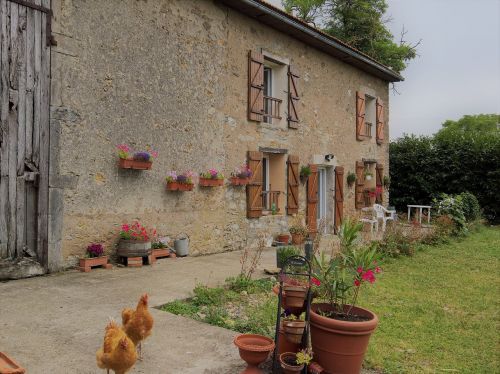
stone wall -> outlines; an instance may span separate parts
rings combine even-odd
[[[148,1],[126,0],[53,0],[55,37],[59,45],[52,52],[51,152],[51,174],[58,182],[51,185],[52,212],[62,212],[51,228],[51,248],[65,267],[83,253],[88,242],[105,242],[109,251],[113,250],[121,223],[137,219],[164,234],[174,235],[185,233],[191,237],[191,250],[194,255],[239,249],[255,242],[257,234],[264,229],[275,235],[287,227],[287,216],[270,216],[252,220],[246,219],[246,196],[244,188],[226,185],[222,188],[203,189],[196,186],[193,192],[169,193],[165,191],[164,177],[169,170],[200,172],[213,167],[223,170],[226,175],[245,161],[247,151],[267,147],[283,148],[300,157],[301,164],[311,162],[313,154],[334,154],[347,173],[354,170],[356,160],[373,157],[383,163],[388,174],[388,145],[377,146],[374,139],[358,143],[355,138],[355,92],[360,89],[375,93],[388,105],[388,87],[387,83],[255,21],[214,1],[204,0],[162,0]],[[247,121],[247,51],[262,49],[291,61],[300,73],[300,125],[298,130]],[[152,147],[160,153],[151,171],[122,170],[117,168],[116,144],[125,143],[137,149]],[[345,215],[354,210],[353,190],[345,185]],[[301,210],[305,209],[305,187],[300,185]]]

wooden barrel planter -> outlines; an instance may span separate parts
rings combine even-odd
[[[151,246],[151,242],[149,241],[129,240],[125,240],[121,239],[118,246],[117,252],[118,256],[125,257],[145,257],[151,255],[152,251]]]

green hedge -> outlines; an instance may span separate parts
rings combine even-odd
[[[439,193],[458,194],[464,192],[469,192],[476,196],[483,210],[485,218],[496,222],[500,222],[500,131],[490,133],[454,133],[444,136],[426,137],[406,136],[390,143],[390,201],[397,209],[406,211],[406,204],[430,204]]]

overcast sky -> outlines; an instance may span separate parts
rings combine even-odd
[[[400,94],[390,94],[390,134],[392,139],[399,137],[404,133],[429,134],[435,133],[446,119],[458,119],[466,114],[491,113],[500,113],[500,0],[388,0],[389,8],[387,15],[393,19],[389,27],[398,40],[403,24],[407,32],[406,39],[411,42],[423,39],[418,49],[419,55],[402,74],[406,80],[396,86]],[[276,5],[281,5],[281,0],[267,0]]]

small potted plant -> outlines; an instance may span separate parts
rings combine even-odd
[[[169,191],[176,191],[178,190],[177,175],[176,171],[170,171],[167,173],[166,180],[166,189]]]
[[[349,187],[352,187],[356,180],[356,176],[353,172],[349,172],[346,179],[347,183]]]
[[[289,257],[300,255],[300,251],[299,248],[292,246],[278,246],[276,250],[277,267],[282,268]]]
[[[293,314],[287,315],[283,320],[282,324],[286,339],[290,342],[294,344],[299,344],[301,343],[306,324],[305,317],[305,312],[297,316]]]
[[[367,170],[364,173],[364,177],[366,181],[368,181],[372,180],[373,177],[373,173]]]
[[[106,269],[109,269],[113,266],[110,264],[108,264],[108,256],[104,255],[104,248],[102,244],[96,243],[92,243],[87,247],[86,254],[84,258],[80,258],[79,263],[79,270],[83,272],[90,272],[92,267],[101,266]]]
[[[287,245],[288,244],[290,239],[290,235],[287,233],[280,233],[277,237],[277,242],[280,243]]]
[[[156,236],[156,230],[152,230],[152,236],[148,231],[138,220],[131,224],[126,223],[121,226],[121,230],[119,234],[120,238],[118,245],[117,254],[122,257],[145,257],[151,255],[151,237]]]
[[[300,170],[300,179],[303,184],[311,174],[312,173],[311,169],[309,165],[303,165]]]
[[[312,352],[309,348],[300,351],[296,353],[292,352],[288,352],[282,353],[279,357],[280,363],[282,370],[283,374],[292,374],[301,373],[305,366],[308,366],[312,360],[313,356]]]
[[[116,147],[118,148],[119,164],[120,168],[127,169],[146,170],[150,170],[152,166],[153,160],[159,154],[155,151],[143,151],[133,152],[129,146],[125,144],[121,144]]]
[[[171,253],[167,243],[168,238],[159,238],[155,235],[152,242],[151,246],[152,250],[152,254],[155,260],[158,258],[166,257],[170,257]]]
[[[235,186],[239,186],[246,185],[249,183],[251,177],[252,177],[253,173],[247,165],[246,163],[239,168],[236,168],[231,175],[231,184]]]
[[[214,168],[210,168],[207,172],[200,173],[199,185],[205,187],[211,187],[222,186],[224,183],[224,176],[221,172]]]

